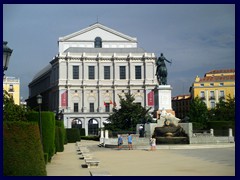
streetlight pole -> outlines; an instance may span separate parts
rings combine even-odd
[[[8,42],[7,41],[3,41],[3,77],[5,75],[4,72],[4,71],[8,69],[8,66],[10,58],[11,55],[13,50],[8,47],[7,44]]]
[[[39,95],[37,95],[37,103],[39,106],[39,123],[40,135],[42,147],[43,147],[42,136],[42,129],[41,114],[41,107],[42,101],[42,97],[39,93]]]

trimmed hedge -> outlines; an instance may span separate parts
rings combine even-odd
[[[222,135],[220,134],[228,135],[228,130],[230,127],[233,131],[233,135],[235,135],[235,121],[210,121],[207,123],[208,129],[212,129],[210,128],[214,129],[214,135]]]
[[[99,141],[100,137],[101,136],[81,136],[81,139],[84,140],[88,140]]]
[[[56,152],[63,152],[64,150],[64,145],[66,133],[64,126],[63,121],[60,121],[56,120],[55,135],[55,144]]]
[[[70,129],[66,129],[67,139],[68,142],[71,143],[75,143],[77,141],[81,141],[80,133],[78,128],[68,128]]]
[[[48,153],[48,161],[50,162],[52,157],[55,153],[55,116],[53,112],[48,112],[42,111],[41,114],[42,133],[42,137],[44,153]],[[28,120],[31,121],[38,122],[39,124],[39,113],[37,112],[32,112],[28,114]]]
[[[42,148],[40,137],[39,128],[37,123],[29,122],[13,121],[11,122],[3,122],[3,172],[4,176],[46,176],[47,172],[46,171],[46,167],[44,159],[44,154]]]
[[[85,136],[85,128],[81,128],[79,129],[80,133],[80,136]]]

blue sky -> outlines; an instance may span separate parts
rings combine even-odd
[[[120,32],[133,37],[137,37],[138,45],[148,51],[154,53],[159,57],[162,52],[166,58],[173,61],[172,66],[167,63],[168,73],[168,83],[173,87],[172,96],[183,94],[188,94],[189,88],[197,75],[203,77],[206,72],[216,69],[230,69],[235,68],[235,4],[120,4],[88,4],[65,4],[61,5],[53,4],[16,4],[6,5],[3,5],[3,40],[8,42],[8,46],[13,49],[13,53],[10,62],[6,75],[20,78],[21,86],[21,95],[24,99],[28,98],[28,85],[31,81],[36,73],[46,66],[58,52],[58,38],[80,30],[98,21],[102,24]]]

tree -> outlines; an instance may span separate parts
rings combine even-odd
[[[113,110],[113,114],[110,115],[108,119],[108,121],[111,123],[105,124],[105,129],[106,129],[114,131],[123,131],[121,130],[130,131],[134,131],[137,124],[140,123],[144,123],[148,121],[151,117],[148,113],[148,112],[150,109],[151,108],[147,109],[147,110],[140,105],[134,102],[135,99],[134,96],[128,93],[125,93],[125,98],[119,95],[121,108],[119,109],[114,108]]]
[[[225,101],[222,99],[217,103],[215,108],[210,110],[209,117],[210,120],[213,121],[234,121],[235,119],[235,98],[233,98],[229,95],[228,94],[226,101]]]
[[[197,95],[196,99],[195,97],[190,104],[190,108],[189,113],[190,122],[193,122],[194,129],[203,129],[207,127],[208,114],[208,110],[206,105]]]
[[[3,102],[3,121],[27,121],[27,116],[26,118],[27,112],[27,111],[24,107],[14,104],[14,101],[12,97],[8,92],[4,90],[4,92],[3,97],[4,95]]]

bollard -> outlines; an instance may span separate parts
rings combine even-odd
[[[214,136],[214,130],[212,129],[210,129],[210,132],[211,136]]]
[[[229,137],[232,137],[232,130],[233,129],[229,128]]]

